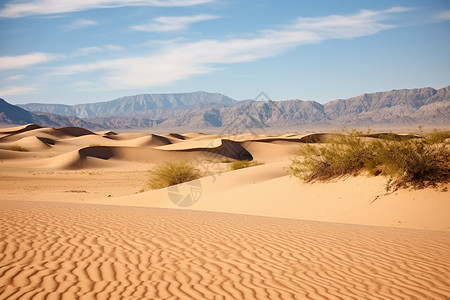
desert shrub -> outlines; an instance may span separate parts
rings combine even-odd
[[[157,165],[154,169],[150,171],[151,177],[148,184],[150,188],[154,189],[158,189],[178,184],[197,179],[201,177],[200,170],[194,167],[190,162],[184,160],[182,161],[166,161],[162,163]]]
[[[384,140],[395,141],[404,141],[417,138],[421,138],[420,137],[413,135],[400,135],[392,133],[383,133],[379,134],[374,134],[370,136],[372,137]]]
[[[230,165],[230,170],[235,170],[250,167],[259,165],[263,164],[257,161],[241,160],[234,160]]]
[[[353,135],[347,135],[335,139],[324,145],[301,145],[298,156],[293,159],[289,169],[291,174],[308,182],[314,180],[324,180],[345,175],[355,175],[366,169],[373,173],[377,173],[377,166],[374,162],[375,153],[377,148],[381,147],[381,141],[373,141],[369,143],[364,139]]]
[[[425,136],[427,143],[431,144],[442,143],[446,141],[444,140],[450,139],[450,131],[440,131],[436,130],[431,133]]]
[[[450,143],[443,138],[387,139],[369,139],[350,134],[333,141],[325,145],[302,145],[298,155],[293,159],[289,168],[290,174],[307,182],[317,180],[325,180],[347,175],[356,175],[362,172],[366,172],[372,175],[382,174],[389,177],[388,187],[396,189],[400,187],[408,186],[423,187],[449,181]]]
[[[413,186],[421,188],[426,186],[435,185],[441,182],[448,182],[450,178],[450,143],[446,142],[436,143],[431,143],[426,139],[412,140],[401,142],[391,142],[381,149],[380,153],[377,157],[377,162],[380,166],[382,170],[382,174],[389,176],[394,187]]]
[[[15,151],[24,152],[28,152],[29,150],[19,145],[11,145],[13,146],[9,146],[8,149],[8,150]]]

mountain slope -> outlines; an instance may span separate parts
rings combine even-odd
[[[80,118],[99,117],[128,116],[142,116],[155,119],[168,117],[199,110],[207,105],[211,105],[218,104],[224,106],[231,106],[239,102],[226,96],[217,93],[197,92],[191,93],[165,94],[144,94],[119,98],[112,101],[74,105],[45,104],[33,103],[18,106],[30,111],[39,112],[54,113],[69,116],[76,116]]]
[[[345,100],[335,100],[324,105],[326,114],[336,123],[351,124],[378,124],[401,123],[448,124],[450,116],[450,86],[437,90],[431,88],[394,90],[387,92],[381,92],[369,94],[365,94]]]
[[[450,118],[450,86],[437,90],[430,88],[395,90],[361,95],[353,98],[335,100],[323,105],[314,101],[289,100],[283,101],[237,101],[223,95],[201,92],[178,94],[146,94],[120,98],[112,101],[69,106],[54,104],[27,104],[21,106],[28,109],[71,115],[89,116],[83,119],[91,125],[86,128],[151,128],[155,127],[174,128],[178,127],[201,128],[234,127],[252,128],[263,127],[322,126],[361,126],[384,125],[448,125]],[[30,120],[30,115],[23,115],[26,120]],[[44,113],[35,113],[43,118]],[[81,122],[73,118],[70,122]]]
[[[214,108],[188,114],[169,119],[161,122],[160,126],[171,127],[185,127],[185,126],[202,128],[203,127],[230,127],[234,126],[251,128],[264,127],[275,127],[290,126],[312,124],[326,124],[329,120],[325,113],[322,105],[313,101],[290,100],[288,101],[266,101],[260,102],[255,101],[231,107]]]
[[[25,110],[17,106],[11,104],[0,98],[0,124],[9,124],[20,125],[24,124],[35,123],[42,126],[51,127],[72,127],[72,126],[88,128],[105,128],[100,124],[96,124],[82,120],[76,117],[70,116],[63,116],[47,113],[33,113]]]

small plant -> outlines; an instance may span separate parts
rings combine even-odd
[[[257,161],[241,160],[235,160],[230,164],[230,168],[231,170],[235,170],[245,168],[259,165],[263,164]]]
[[[324,180],[347,175],[356,175],[364,171],[375,176],[381,174],[389,177],[386,189],[397,189],[401,187],[412,186],[419,188],[440,183],[444,183],[450,181],[450,144],[448,140],[448,134],[439,133],[423,138],[395,138],[383,136],[377,139],[360,137],[356,134],[343,136],[325,145],[302,145],[298,156],[293,159],[289,169],[291,175],[307,181]]]
[[[148,184],[150,188],[155,189],[159,189],[170,186],[190,181],[197,179],[201,177],[200,171],[187,161],[183,160],[184,161],[166,161],[158,165],[152,170],[150,171],[151,177]]]
[[[8,150],[14,151],[25,152],[29,152],[29,150],[19,145],[13,145],[9,147],[8,146]]]

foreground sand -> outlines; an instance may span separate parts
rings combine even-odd
[[[178,134],[118,134],[111,132],[96,133],[80,128],[46,128],[30,125],[0,130],[0,299],[115,299],[333,299],[390,298],[447,299],[450,293],[449,270],[450,230],[448,184],[436,189],[385,191],[386,178],[362,176],[343,178],[326,183],[306,184],[288,176],[286,168],[305,139],[327,140],[331,134],[298,135],[286,134],[276,136],[247,134],[234,135]],[[153,191],[147,188],[148,172],[156,163],[176,159],[189,159],[202,171],[204,177],[195,182]],[[262,165],[234,171],[229,170],[229,160],[250,158],[260,161]],[[191,200],[187,207],[180,206],[186,200]],[[16,151],[21,147],[29,151]]]
[[[130,207],[40,202],[2,201],[0,211],[3,236],[0,245],[0,298],[5,299],[116,299],[220,299],[364,299],[448,299],[450,263],[448,252],[450,245],[450,234],[445,232],[351,225],[218,213]]]

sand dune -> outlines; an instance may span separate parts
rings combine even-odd
[[[93,134],[96,134],[91,131],[83,128],[77,127],[65,127],[61,128],[57,128],[56,130],[65,134],[65,135],[74,136],[95,135]]]
[[[73,137],[72,135],[68,135],[66,134],[62,131],[56,129],[50,128],[38,128],[36,129],[30,130],[22,132],[15,134],[11,134],[0,139],[1,144],[2,143],[7,142],[13,142],[21,139],[27,137],[39,137],[43,138],[56,139],[56,140],[61,139]]]
[[[104,161],[109,160],[115,161],[119,160],[154,164],[169,160],[181,160],[212,161],[219,161],[225,158],[240,159],[251,159],[251,154],[243,148],[240,144],[229,141],[225,141],[220,146],[212,148],[202,148],[170,150],[163,150],[144,147],[104,146],[90,146],[59,155],[55,157],[37,160],[34,163],[26,162],[27,166],[61,170],[65,170],[108,167],[109,165]]]
[[[313,134],[309,134],[304,136],[300,138],[300,142],[315,143],[321,143],[329,141],[331,139],[335,139],[341,136],[340,134],[324,133],[315,133]]]
[[[113,131],[107,130],[105,131],[103,131],[95,132],[95,134],[103,136],[114,136],[119,134]]]
[[[162,136],[154,134],[150,134],[152,135],[140,137],[129,141],[128,145],[130,146],[141,147],[147,146],[151,147],[158,146],[168,145],[172,143],[170,140]]]
[[[147,136],[146,134],[136,133],[125,133],[123,134],[118,134],[106,135],[109,139],[113,140],[124,141],[136,139],[142,137]]]
[[[102,132],[95,133],[79,128],[52,129],[31,125],[1,130],[0,135],[0,206],[0,299],[238,299],[447,299],[450,292],[449,284],[450,259],[447,253],[450,243],[448,184],[435,189],[405,190],[387,193],[385,189],[387,178],[361,176],[344,178],[324,183],[303,183],[287,174],[287,168],[302,143],[321,143],[337,136],[329,133],[301,135],[290,133],[277,136],[246,134],[231,135],[190,133],[184,134],[142,134]],[[195,182],[196,199],[186,208],[174,205],[171,198],[183,199],[192,193],[192,182],[153,191],[148,189],[149,170],[158,162],[187,159],[201,170],[203,177]],[[256,159],[261,165],[231,171],[229,165],[235,159]],[[10,145],[20,146],[29,152],[11,151]]]
[[[448,199],[448,193],[434,189],[416,190],[401,190],[394,193],[386,193],[385,188],[387,178],[381,177],[350,177],[332,182],[311,184],[301,183],[296,178],[290,178],[286,173],[288,162],[284,161],[279,161],[249,168],[213,175],[200,179],[200,183],[202,191],[200,199],[188,209],[206,211],[236,213],[254,215],[320,221],[408,228],[450,231],[450,224],[447,213],[450,209],[450,203]],[[124,197],[98,200],[91,202],[106,204],[166,208],[179,208],[170,201],[169,189],[162,189]],[[181,194],[189,192],[189,184],[182,184],[179,188]]]
[[[24,148],[30,151],[42,151],[51,148],[50,144],[54,143],[52,139],[36,137],[37,136],[28,136],[30,137],[25,137],[15,142],[9,143],[5,143],[1,144],[1,147],[6,147],[7,150],[7,148],[12,146],[16,146],[16,145]]]
[[[11,163],[16,164],[17,162],[15,161],[20,160],[24,160],[36,158],[36,156],[34,153],[26,152],[14,151],[2,149],[0,147],[0,159],[2,163],[7,162],[10,160],[15,160]]]
[[[28,125],[24,125],[15,127],[4,128],[0,128],[0,135],[9,134],[16,134],[31,130],[37,129],[42,127],[36,124],[26,124]]]
[[[0,244],[0,286],[2,299],[59,298],[114,299],[211,299],[215,298],[234,299],[331,299],[394,298],[446,299],[448,295],[448,274],[450,270],[450,259],[446,253],[450,244],[449,233],[325,223],[218,213],[74,204],[1,201],[0,220],[4,236]]]
[[[283,161],[287,161],[289,157],[294,157],[298,153],[299,147],[298,143],[294,143],[290,142],[281,143],[278,141],[268,143],[268,142],[251,141],[242,143],[242,145],[246,150],[250,152],[255,160],[263,162]]]

